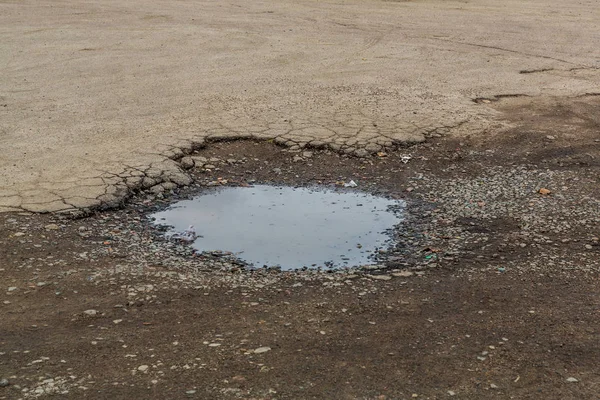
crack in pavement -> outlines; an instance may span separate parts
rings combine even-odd
[[[522,55],[529,57],[546,59],[555,61],[571,65],[575,65],[577,69],[578,68],[587,68],[594,69],[598,67],[588,65],[584,65],[563,59],[545,55],[539,54],[530,53],[522,51],[505,48],[497,46],[474,43],[460,41],[448,39],[441,38],[431,37],[432,40],[436,40],[441,41],[470,46],[501,51],[511,53]]]
[[[497,93],[523,93],[535,101],[537,96],[573,96],[600,91],[595,66],[600,56],[595,41],[597,26],[594,4],[567,4],[559,0],[544,0],[539,4],[511,0],[501,7],[489,0],[476,0],[458,5],[454,2],[365,2],[350,0],[344,4],[285,0],[275,3],[206,2],[108,1],[99,6],[79,0],[65,0],[58,9],[51,0],[27,0],[0,5],[0,62],[2,66],[0,101],[0,211],[49,212],[119,206],[133,191],[185,185],[191,181],[179,161],[186,155],[217,140],[268,140],[296,152],[306,148],[327,149],[360,158],[443,135],[479,134],[503,125],[498,111],[473,103],[472,99],[492,99]],[[168,16],[159,22],[145,17],[151,14]],[[532,72],[553,68],[548,74]]]
[[[291,127],[296,124],[290,120],[286,131],[275,136],[270,134],[268,129],[263,130],[251,129],[252,133],[240,134],[244,129],[229,130],[227,134],[208,134],[198,139],[191,139],[179,143],[182,147],[164,143],[160,144],[166,149],[163,153],[146,153],[161,160],[149,163],[147,167],[134,167],[125,163],[115,170],[100,169],[97,177],[84,180],[78,183],[71,181],[61,190],[59,181],[52,183],[48,189],[41,188],[27,192],[28,201],[24,200],[21,192],[15,190],[11,196],[0,196],[0,211],[50,212],[101,209],[119,207],[133,192],[141,190],[151,190],[155,187],[167,184],[170,188],[189,185],[192,181],[179,161],[185,156],[214,142],[226,140],[271,140],[276,144],[294,150],[299,150],[307,148],[322,149],[328,148],[351,156],[366,157],[377,152],[424,141],[428,137],[440,137],[464,126],[467,121],[462,120],[454,124],[420,128],[413,122],[404,125],[405,131],[401,135],[398,129],[402,124],[395,124],[389,128],[382,129],[381,123],[346,124],[340,123],[331,125],[303,123],[296,129]],[[31,198],[41,199],[35,202]]]

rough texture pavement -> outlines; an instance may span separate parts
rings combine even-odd
[[[214,167],[197,164],[189,170],[195,180],[188,188],[138,193],[122,208],[73,219],[70,214],[3,213],[0,221],[0,399],[59,399],[356,400],[471,400],[494,399],[597,400],[600,386],[600,290],[600,141],[599,98],[584,97],[526,107],[522,99],[504,99],[492,105],[521,126],[501,133],[457,139],[435,138],[406,149],[361,159],[322,150],[298,153],[266,143],[243,141],[216,143],[191,155],[196,160],[207,159]],[[357,190],[406,200],[406,219],[392,231],[396,241],[378,264],[334,271],[284,271],[268,268],[247,270],[221,250],[199,254],[178,240],[167,240],[153,224],[149,214],[187,196],[214,190],[213,185],[242,186],[254,182],[293,186],[319,185],[333,190],[351,179],[358,183]],[[196,225],[198,232],[208,239],[215,224]]]
[[[184,152],[212,140],[244,137],[274,140],[281,145],[324,147],[361,155],[438,135],[484,132],[505,122],[487,104],[501,96],[530,96],[533,103],[540,97],[559,96],[573,97],[600,92],[599,4],[595,1],[565,2],[560,0],[514,1],[370,1],[318,2],[303,0],[273,2],[249,1],[120,1],[86,2],[77,0],[1,2],[0,9],[0,210],[54,211],[116,204],[134,189],[170,182],[183,186],[191,181],[177,162]]]

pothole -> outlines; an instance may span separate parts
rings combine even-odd
[[[392,245],[389,233],[401,221],[405,203],[349,189],[309,188],[299,188],[263,185],[248,187],[226,187],[209,189],[193,199],[178,201],[165,210],[153,214],[156,224],[170,226],[167,234],[190,242],[199,253],[221,251],[230,252],[246,264],[255,268],[268,267],[278,267],[284,270],[303,268],[343,268],[372,264],[377,255]],[[189,235],[190,225],[197,236]]]

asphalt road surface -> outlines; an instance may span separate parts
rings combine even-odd
[[[500,96],[531,96],[532,102],[549,97],[573,97],[600,92],[600,7],[597,1],[566,2],[561,0],[387,1],[191,1],[104,1],[100,2],[27,0],[17,2],[1,0],[0,9],[0,211],[55,211],[117,204],[134,189],[169,182],[184,186],[190,181],[176,160],[188,149],[202,146],[206,141],[231,138],[273,139],[281,145],[325,147],[362,156],[409,142],[420,142],[430,136],[481,134],[506,127],[507,121],[487,105]]]

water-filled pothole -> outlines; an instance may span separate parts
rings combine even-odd
[[[404,202],[375,196],[357,191],[283,187],[258,185],[250,187],[225,187],[206,192],[193,199],[180,201],[165,210],[152,215],[158,224],[170,226],[169,234],[186,230],[192,224],[197,235],[192,244],[199,252],[220,250],[232,252],[239,259],[256,268],[279,266],[285,270],[307,267],[339,268],[371,264],[373,255],[390,244],[389,230],[401,221]]]

